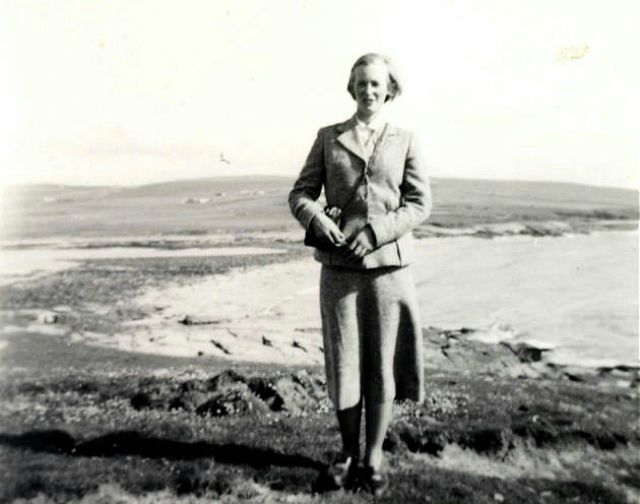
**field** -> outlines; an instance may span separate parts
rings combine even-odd
[[[45,185],[8,187],[2,197],[2,227],[0,234],[5,239],[28,238],[128,236],[138,237],[151,234],[204,235],[213,233],[274,232],[300,232],[297,224],[290,216],[285,200],[294,180],[282,177],[238,177],[171,182],[130,188],[120,187],[80,187]],[[594,227],[596,223],[612,225],[631,220],[631,228],[638,219],[638,191],[557,183],[488,181],[449,179],[433,179],[432,183],[434,206],[433,216],[416,232],[422,237],[446,233],[448,229],[465,229],[472,233],[487,231],[486,226],[528,224],[535,229],[523,232],[545,232],[545,226],[559,223],[580,230]]]
[[[131,300],[146,288],[188,284],[203,278],[293,261],[309,254],[300,244],[301,231],[288,215],[285,197],[292,181],[280,178],[239,178],[162,184],[132,188],[24,187],[3,195],[3,236],[7,250],[33,250],[45,243],[96,249],[112,246],[172,249],[265,245],[285,250],[282,254],[210,257],[87,259],[68,269],[0,287],[0,305],[3,328],[0,338],[0,502],[50,503],[183,502],[372,502],[369,494],[329,490],[320,475],[340,443],[326,391],[321,366],[239,363],[207,353],[182,358],[129,352],[90,344],[92,334],[118,334],[123,327],[150,314]],[[528,345],[486,344],[473,340],[473,327],[455,331],[424,328],[427,368],[426,401],[423,405],[399,404],[385,447],[392,486],[377,502],[488,503],[635,503],[640,495],[640,431],[638,423],[638,369],[626,366],[592,369],[556,366],[546,361],[542,350]],[[416,233],[422,236],[466,234],[486,238],[500,234],[558,234],[608,229],[637,229],[638,194],[634,191],[556,184],[434,180],[436,207],[433,218]]]

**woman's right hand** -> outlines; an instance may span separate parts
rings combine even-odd
[[[337,225],[331,218],[324,214],[318,214],[313,219],[311,223],[313,230],[317,237],[324,239],[332,243],[337,247],[345,246],[346,242],[344,235]]]

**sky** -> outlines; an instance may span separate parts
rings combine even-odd
[[[364,52],[381,52],[390,55],[400,70],[405,91],[386,111],[390,122],[414,131],[421,140],[430,176],[494,179],[546,180],[638,188],[640,151],[640,3],[635,0],[476,0],[369,1],[317,0],[189,0],[0,0],[0,183],[114,184],[125,185],[214,176],[257,174],[296,176],[320,127],[347,119],[356,109],[346,89],[350,66]]]

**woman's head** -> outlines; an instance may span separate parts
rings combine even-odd
[[[369,115],[377,112],[383,104],[397,97],[401,92],[401,87],[395,67],[388,57],[375,53],[369,53],[358,58],[352,67],[347,88],[352,97],[356,100],[359,112]]]

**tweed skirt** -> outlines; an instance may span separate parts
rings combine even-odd
[[[386,402],[395,399],[408,399],[421,402],[424,397],[424,374],[422,360],[422,337],[418,303],[411,267],[390,267],[361,270],[323,265],[321,270],[320,289],[320,299],[326,373],[329,396],[338,410],[354,407],[362,398],[370,402]]]

